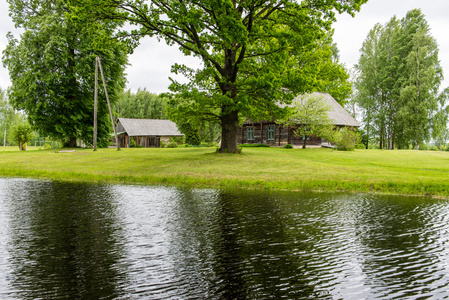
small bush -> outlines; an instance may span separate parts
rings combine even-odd
[[[429,147],[429,150],[434,151],[438,151],[439,150],[437,146],[433,145]]]
[[[172,141],[165,145],[165,148],[177,148],[178,146],[178,144],[176,142]]]
[[[443,151],[447,151],[448,150],[445,145],[440,145],[439,150]]]
[[[245,147],[270,147],[270,145],[264,144],[242,144],[238,146],[242,148]]]
[[[428,145],[424,144],[420,144],[418,148],[418,150],[428,150],[429,146],[428,148]]]
[[[136,143],[134,139],[132,137],[130,140],[130,147],[136,147]]]
[[[352,130],[348,128],[343,128],[341,131],[336,133],[334,138],[335,138],[336,149],[339,150],[346,151],[350,151],[354,150],[356,145],[359,144],[360,139],[360,135],[353,130]]]
[[[44,149],[47,150],[52,148],[53,147],[49,144],[51,143],[47,143],[44,145]]]
[[[289,149],[293,149],[294,148],[291,144],[287,144],[282,148]]]
[[[356,149],[366,149],[366,145],[364,144],[357,144],[356,147]]]

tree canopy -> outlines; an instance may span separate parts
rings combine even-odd
[[[215,0],[183,1],[155,0],[151,1],[129,0],[71,0],[77,8],[73,18],[86,18],[90,16],[104,20],[128,21],[135,28],[121,33],[133,47],[138,44],[138,39],[144,36],[155,36],[171,45],[177,45],[185,55],[193,55],[201,59],[203,67],[195,70],[184,65],[174,63],[172,72],[184,74],[190,81],[184,85],[173,81],[170,88],[173,93],[173,104],[179,112],[178,117],[195,118],[220,123],[222,130],[221,152],[238,152],[237,133],[240,118],[267,119],[282,113],[277,103],[288,103],[299,93],[325,90],[341,101],[350,93],[350,87],[346,83],[347,72],[333,60],[331,23],[335,20],[335,12],[354,14],[366,0],[316,0],[298,1],[276,0],[267,2],[256,0]]]
[[[106,78],[108,93],[113,101],[122,90],[125,82],[124,69],[127,62],[127,48],[118,41],[110,38],[118,24],[114,21],[105,21],[92,23],[78,22],[69,17],[73,7],[69,7],[65,0],[24,0],[8,0],[10,7],[10,14],[16,26],[25,29],[19,40],[8,34],[9,43],[3,54],[4,65],[9,69],[12,85],[10,91],[10,102],[15,108],[26,111],[29,122],[40,134],[68,142],[70,146],[76,145],[76,139],[80,138],[86,142],[92,141],[93,129],[94,62],[97,55],[101,57]],[[111,127],[104,95],[100,95],[98,115],[98,137],[107,140]]]
[[[392,149],[396,146],[402,148],[412,144],[417,148],[420,144],[434,136],[439,132],[444,132],[447,120],[446,106],[447,92],[439,93],[439,88],[443,78],[442,70],[438,57],[438,47],[437,43],[430,33],[430,29],[425,17],[419,9],[408,11],[406,16],[400,20],[394,17],[385,25],[377,24],[369,33],[361,49],[361,56],[357,65],[358,77],[356,84],[357,92],[356,102],[363,109],[365,128],[368,134],[378,139],[380,148],[387,148]]]
[[[141,90],[139,89],[136,93],[132,93],[130,89],[120,94],[119,98],[115,105],[115,111],[119,117],[127,118],[148,119],[168,119],[165,110],[167,105],[168,99],[162,95],[158,95],[150,92],[145,89]]]

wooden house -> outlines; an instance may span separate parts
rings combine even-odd
[[[238,137],[238,144],[267,144],[273,146],[283,146],[287,144],[296,145],[303,145],[304,141],[302,136],[295,135],[294,133],[298,126],[303,124],[299,124],[295,126],[284,126],[278,123],[274,120],[268,121],[264,120],[255,122],[248,120],[239,128]],[[326,101],[330,108],[328,115],[333,120],[336,127],[352,127],[352,128],[361,126],[332,96],[326,93],[319,93],[317,92],[313,95],[321,95]],[[321,146],[322,144],[327,142],[319,137],[314,136],[310,136],[305,143],[308,145],[312,145]]]
[[[161,141],[168,142],[171,137],[180,137],[185,135],[180,133],[175,123],[169,120],[141,119],[119,118],[116,126],[119,143],[120,141],[120,147],[129,148],[131,144],[131,139],[135,141],[136,146],[140,145],[142,147],[160,147]]]

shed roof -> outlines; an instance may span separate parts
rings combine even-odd
[[[184,136],[179,131],[175,123],[169,120],[145,119],[137,119],[123,118],[119,118],[118,122],[123,126],[123,128],[129,136]]]
[[[330,107],[330,111],[328,113],[329,118],[333,120],[335,125],[348,126],[359,127],[362,125],[358,121],[353,118],[331,95],[327,93],[315,92],[308,95],[315,96],[322,96]],[[293,101],[300,99],[305,95],[298,95]]]

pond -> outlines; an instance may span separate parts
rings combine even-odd
[[[281,193],[246,191],[230,191],[118,185],[100,185],[17,179],[0,179],[0,299],[319,299],[440,298],[449,297],[449,201],[428,198],[317,193]]]

